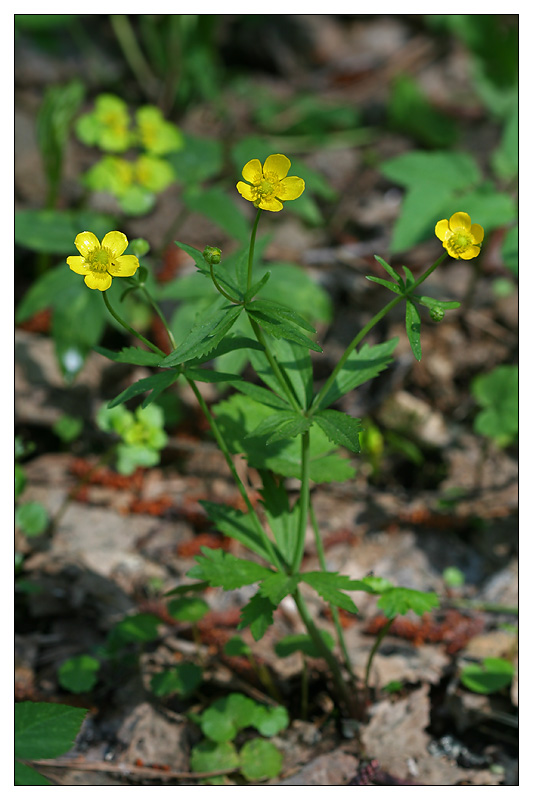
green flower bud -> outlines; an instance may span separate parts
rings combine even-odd
[[[430,309],[430,315],[433,320],[437,322],[438,322],[442,321],[445,315],[445,311],[437,306],[435,306]]]
[[[149,252],[150,248],[149,242],[142,238],[138,238],[130,241],[130,247],[133,254],[139,258],[143,257]]]
[[[219,248],[212,246],[206,246],[203,252],[203,255],[208,264],[212,265],[216,265],[220,263],[221,257],[221,251]]]

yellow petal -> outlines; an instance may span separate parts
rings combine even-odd
[[[128,244],[128,240],[124,233],[117,231],[114,231],[107,233],[102,241],[102,247],[107,248],[112,258],[116,258],[122,255]]]
[[[139,267],[139,262],[137,257],[133,255],[123,255],[113,260],[108,267],[108,272],[115,277],[124,277],[133,275]]]
[[[276,194],[279,199],[284,201],[297,199],[303,192],[305,188],[305,182],[300,178],[295,176],[293,177],[287,177],[282,180],[278,189],[277,189]]]
[[[484,238],[484,230],[482,226],[478,224],[473,224],[470,231],[473,237],[475,243],[478,244],[482,242]]]
[[[262,179],[263,173],[261,162],[257,159],[253,159],[247,162],[243,168],[242,173],[243,178],[251,183],[257,183]]]
[[[263,198],[258,206],[260,209],[267,210],[275,212],[282,210],[283,205],[280,201],[275,198]]]
[[[282,180],[287,174],[290,168],[291,164],[290,160],[285,156],[281,154],[274,154],[267,158],[263,167],[263,172],[266,177],[268,173],[273,173],[277,180]]]
[[[253,201],[253,197],[252,188],[249,183],[244,183],[243,181],[239,181],[236,186],[236,187],[239,192],[245,199],[249,201]]]
[[[469,231],[471,227],[471,219],[469,215],[465,212],[455,212],[450,219],[449,224],[450,229],[454,232],[463,229]]]
[[[85,259],[81,256],[71,256],[66,259],[66,261],[71,270],[78,274],[86,275],[90,271],[86,264]]]
[[[472,245],[468,250],[460,255],[460,258],[464,260],[469,260],[478,256],[480,252],[480,247],[476,245]]]
[[[443,219],[438,222],[435,227],[435,234],[440,240],[444,242],[448,235],[451,233],[447,219]]]
[[[94,250],[100,248],[100,242],[93,232],[84,231],[77,235],[74,243],[81,255],[85,257]]]
[[[112,282],[112,277],[106,272],[89,272],[84,279],[86,285],[90,288],[104,291],[108,289]]]

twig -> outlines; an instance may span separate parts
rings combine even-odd
[[[171,779],[189,779],[194,780],[230,774],[237,771],[233,768],[209,772],[183,772],[151,767],[137,766],[128,764],[99,761],[92,762],[72,760],[45,760],[23,761],[29,766],[36,768],[56,768],[87,772],[105,772],[121,775],[125,777],[150,778],[170,780]]]

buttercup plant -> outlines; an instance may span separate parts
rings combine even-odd
[[[257,584],[256,592],[241,610],[240,629],[248,626],[257,641],[273,622],[273,612],[287,595],[292,597],[308,634],[310,645],[328,664],[341,714],[356,717],[362,713],[357,691],[364,685],[354,674],[337,610],[358,613],[350,593],[360,591],[376,595],[378,606],[390,621],[411,610],[420,615],[438,605],[437,594],[394,585],[374,574],[359,580],[327,570],[323,545],[311,494],[311,483],[347,477],[341,451],[360,452],[361,421],[332,407],[344,396],[389,366],[397,340],[370,346],[362,341],[381,319],[400,303],[405,303],[407,335],[416,360],[421,358],[419,306],[427,308],[433,320],[441,320],[448,309],[459,307],[459,302],[442,301],[416,292],[448,255],[455,259],[471,259],[478,255],[485,231],[462,210],[436,223],[435,232],[446,251],[417,279],[406,266],[402,275],[379,256],[374,257],[391,279],[368,276],[392,292],[393,298],[358,331],[321,387],[315,387],[310,351],[323,352],[313,337],[314,327],[287,305],[259,297],[270,273],[254,274],[254,248],[262,211],[280,212],[285,202],[297,199],[306,188],[303,179],[289,175],[291,161],[283,154],[272,154],[264,161],[253,159],[245,164],[236,190],[257,208],[247,254],[230,270],[218,248],[208,245],[203,252],[181,242],[175,244],[193,257],[198,271],[214,284],[219,296],[201,313],[183,341],[177,343],[168,322],[148,290],[137,257],[123,255],[127,245],[126,235],[113,230],[100,243],[92,233],[80,233],[75,243],[81,255],[66,259],[69,267],[83,276],[88,287],[102,292],[106,306],[117,322],[146,347],[127,347],[118,353],[97,348],[114,361],[154,368],[157,372],[132,384],[109,404],[111,408],[148,392],[141,406],[147,407],[170,385],[183,378],[191,387],[242,496],[246,511],[206,501],[203,505],[218,531],[239,541],[250,553],[249,560],[225,551],[203,548],[187,577],[197,580],[198,591],[209,585],[229,590]],[[171,353],[166,353],[120,318],[106,294],[114,277],[124,278],[129,289],[143,292],[167,330]],[[252,382],[212,367],[221,355],[245,348],[259,380]],[[317,627],[302,590],[314,589],[329,606],[338,638],[333,647],[329,635]],[[235,454],[243,455],[261,476],[261,504],[258,508],[232,460]],[[224,382],[236,391],[211,410],[197,387],[197,382]],[[313,529],[320,570],[307,571],[302,567],[307,529]],[[288,477],[300,479],[299,497],[292,503],[283,481]],[[249,320],[249,335],[231,333],[241,315]],[[364,683],[368,684],[371,662],[381,638],[371,652]]]

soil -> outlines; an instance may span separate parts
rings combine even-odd
[[[356,477],[342,484],[313,485],[312,493],[329,569],[360,579],[371,572],[396,584],[439,594],[442,608],[428,615],[399,617],[384,638],[373,661],[368,691],[361,691],[362,719],[345,719],[337,707],[325,664],[318,659],[278,658],[273,646],[285,634],[303,632],[294,606],[285,598],[264,638],[255,643],[247,629],[239,633],[253,650],[255,662],[268,670],[292,722],[272,740],[284,755],[282,772],[261,785],[357,786],[361,785],[518,786],[518,676],[516,617],[518,598],[517,444],[502,448],[474,432],[475,401],[469,389],[473,377],[496,366],[517,363],[517,286],[505,298],[494,295],[494,281],[510,277],[501,257],[501,231],[494,232],[474,273],[470,262],[455,262],[429,280],[428,294],[464,301],[461,309],[422,327],[423,361],[413,360],[401,318],[393,315],[381,324],[379,338],[400,337],[394,366],[342,404],[344,410],[393,432],[400,418],[412,421],[405,437],[423,457],[419,463],[406,448],[386,448],[377,469],[368,459],[355,459]],[[226,657],[223,646],[237,631],[239,612],[251,592],[208,590],[204,595],[210,611],[196,627],[168,617],[164,594],[183,580],[204,544],[243,556],[242,547],[214,531],[199,502],[204,499],[239,506],[239,495],[191,395],[177,384],[181,412],[158,466],[126,477],[99,463],[105,440],[92,421],[100,405],[147,371],[113,364],[92,352],[73,384],[66,383],[59,370],[50,331],[49,312],[16,327],[15,338],[16,434],[35,447],[22,462],[28,480],[20,501],[41,501],[53,521],[44,536],[28,537],[16,530],[16,550],[22,558],[15,597],[15,698],[25,700],[65,703],[89,709],[79,737],[68,755],[39,767],[54,785],[201,785],[202,779],[191,771],[189,752],[202,736],[192,717],[216,698],[235,690],[269,704],[274,700],[246,657]],[[391,80],[401,72],[418,80],[438,108],[445,109],[460,128],[461,146],[487,161],[500,131],[480,105],[461,102],[470,89],[468,51],[456,38],[433,35],[418,15],[300,15],[283,17],[223,15],[215,19],[215,41],[223,69],[245,78],[257,94],[267,90],[287,104],[304,90],[322,101],[357,106],[372,134],[371,147],[338,144],[311,149],[300,157],[326,177],[339,199],[321,202],[326,225],[318,229],[289,214],[268,220],[268,258],[296,262],[325,286],[333,302],[332,322],[319,332],[325,355],[314,357],[321,380],[366,318],[366,310],[381,307],[384,289],[365,280],[376,252],[385,256],[402,195],[371,164],[417,147],[409,135],[387,128],[384,111]],[[47,87],[77,76],[86,80],[90,98],[103,91],[121,93],[131,104],[156,101],[136,80],[115,39],[106,14],[80,18],[92,48],[21,32],[16,41],[15,85],[16,143],[15,184],[17,209],[43,207],[47,187],[37,146],[36,116]],[[131,613],[155,614],[160,622],[158,639],[145,644],[120,674],[105,673],[93,691],[71,694],[58,682],[58,669],[68,657],[97,652],[118,620]],[[213,103],[198,97],[168,113],[185,132],[205,136],[260,135],[248,95],[230,80]],[[343,634],[361,687],[368,657],[384,621],[371,595],[356,594],[358,615],[342,613]],[[469,691],[460,681],[462,667],[488,657],[509,659],[517,669],[512,685],[487,696]],[[193,659],[204,666],[204,683],[191,698],[153,696],[150,677],[165,666]],[[128,237],[147,235],[161,248],[180,207],[179,190],[171,186],[148,217],[127,219]],[[59,207],[72,208],[79,202],[75,180],[92,156],[74,139],[67,148]],[[206,240],[231,249],[235,243],[198,214],[175,226],[173,238],[198,246]],[[20,301],[36,276],[35,254],[20,248],[16,254],[16,299]],[[83,434],[66,446],[52,428],[64,413],[84,416]],[[439,242],[426,242],[408,253],[415,274],[439,256]],[[311,590],[306,598],[319,626],[335,632],[326,608]],[[319,568],[311,528],[306,545],[305,568]],[[450,566],[461,570],[465,583],[452,589],[442,575]],[[115,349],[129,341],[109,327],[101,344]],[[260,479],[241,462],[238,467],[253,492]],[[309,702],[302,707],[302,670],[309,680]],[[253,24],[262,25],[262,48],[254,46]],[[245,781],[235,773],[223,777],[227,786]],[[219,395],[210,386],[205,395],[211,405]]]

